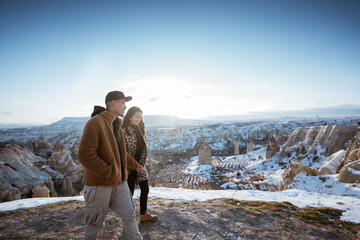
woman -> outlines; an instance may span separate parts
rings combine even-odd
[[[149,222],[154,222],[159,218],[155,215],[150,215],[147,210],[147,204],[149,188],[148,178],[148,174],[145,166],[147,158],[147,151],[146,138],[145,125],[143,121],[142,114],[142,110],[137,107],[131,107],[126,114],[123,120],[123,124],[122,126],[124,134],[126,145],[127,150],[130,155],[143,167],[143,170],[139,173],[130,169],[129,169],[128,179],[128,183],[130,190],[133,196],[136,183],[138,183],[140,187],[141,192],[140,197],[140,223]]]

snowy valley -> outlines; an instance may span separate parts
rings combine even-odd
[[[220,123],[216,122],[184,121],[174,118],[170,121],[157,121],[154,116],[147,125],[147,140],[150,152],[147,166],[150,173],[150,184],[155,189],[166,187],[181,189],[213,190],[232,191],[237,190],[275,192],[280,192],[293,189],[305,192],[335,196],[351,197],[360,207],[360,163],[359,150],[360,142],[358,118],[275,119]],[[82,173],[81,167],[76,158],[78,142],[81,136],[83,128],[88,118],[65,118],[48,126],[17,129],[0,129],[0,158],[1,162],[0,175],[0,192],[2,202],[34,197],[76,196],[81,194],[82,185],[81,181]]]

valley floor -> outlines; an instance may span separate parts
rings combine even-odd
[[[360,230],[360,224],[353,223],[340,220],[341,210],[325,208],[298,208],[288,203],[253,201],[240,201],[231,199],[211,200],[203,202],[178,202],[159,198],[157,199],[149,199],[149,211],[159,216],[159,220],[154,223],[140,224],[140,231],[145,239],[227,239],[231,240],[260,239],[357,239],[357,235]],[[84,203],[79,201],[69,201],[56,203],[44,206],[0,213],[0,239],[83,239],[84,225]],[[100,232],[99,239],[114,239],[121,228],[121,220],[110,210],[105,222],[105,228]],[[137,209],[140,203],[135,200]]]

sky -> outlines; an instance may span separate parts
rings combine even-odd
[[[113,90],[119,90],[134,98],[126,106],[139,106],[145,115],[173,115],[183,118],[200,118],[208,116],[241,115],[251,117],[263,112],[286,112],[309,111],[323,113],[325,108],[341,112],[345,108],[360,116],[360,1],[352,0],[295,0],[291,1],[267,0],[241,1],[221,0],[138,0],[134,1],[30,0],[0,0],[0,123],[50,124],[65,117],[77,117],[90,116],[94,105],[104,105],[105,94]]]
[[[238,200],[259,201],[289,202],[298,207],[303,208],[308,206],[317,207],[326,207],[343,210],[341,220],[348,221],[356,223],[360,223],[360,200],[352,197],[329,195],[293,189],[280,192],[271,192],[256,190],[244,190],[240,191],[232,190],[195,190],[157,187],[150,189],[149,198],[158,198],[167,199],[184,202],[185,201],[205,201],[215,199],[220,199],[229,198]],[[17,200],[8,202],[0,203],[0,211],[11,211],[21,209],[31,208],[61,201],[68,201],[73,200],[84,201],[83,196],[75,196],[76,197],[40,198],[33,198]],[[133,198],[138,199],[141,192],[136,188]]]

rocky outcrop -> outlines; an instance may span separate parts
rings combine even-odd
[[[70,151],[71,151],[73,156],[75,155],[76,156],[78,152],[79,142],[80,141],[77,141],[71,146]]]
[[[248,142],[247,141],[247,145],[246,154],[247,154],[253,151],[254,151],[254,141],[250,138]]]
[[[351,183],[360,182],[360,160],[359,160],[349,163],[342,168],[337,178],[339,181],[347,183]]]
[[[205,164],[211,165],[211,161],[212,157],[211,153],[211,149],[204,144],[206,143],[202,143],[199,149],[199,155],[198,165]]]
[[[32,152],[25,148],[24,148],[17,143],[16,142],[12,142],[8,144],[7,144],[0,154],[0,160],[5,163],[20,162],[23,164],[27,165],[31,165],[31,163],[30,159],[35,157],[35,156]]]
[[[276,153],[280,151],[280,147],[278,142],[274,139],[276,138],[271,138],[268,144],[267,143],[266,152],[266,158],[269,159],[273,157]]]
[[[19,189],[12,186],[6,181],[2,179],[0,179],[0,202],[3,202],[16,200],[21,199],[22,195],[20,190]],[[1,165],[1,162],[0,164]],[[1,166],[0,167],[1,169]]]
[[[34,146],[34,150],[37,155],[48,158],[49,157],[50,157],[53,151],[53,147],[51,143],[46,140],[43,135],[41,135],[38,140],[35,141]]]
[[[290,136],[288,140],[282,149],[280,155],[281,158],[290,157],[295,151],[297,159],[301,159],[310,154],[316,155],[320,154],[324,156],[329,156],[334,153],[340,150],[348,148],[347,143],[354,137],[356,133],[357,127],[353,126],[323,125],[325,126],[321,126],[305,127],[296,129]]]
[[[237,139],[235,143],[234,151],[234,155],[239,155],[240,154],[239,145],[239,140]]]
[[[50,176],[33,165],[32,162],[39,158],[36,156],[28,149],[19,145],[18,143],[13,142],[6,145],[4,149],[0,153],[0,177],[1,187],[0,189],[1,201],[8,201],[32,196],[32,190],[34,185],[36,181],[50,179],[52,178]]]
[[[357,127],[353,126],[337,126],[335,125],[329,135],[328,140],[328,144],[326,149],[325,156],[328,156],[338,151],[338,150],[345,149],[349,146],[348,142],[352,140],[356,134],[357,130]]]
[[[348,148],[347,149],[343,160],[338,168],[338,172],[340,171],[342,167],[349,163],[360,159],[360,127],[358,127],[356,134],[353,139],[352,139]]]
[[[281,183],[280,190],[287,190],[293,182],[296,175],[297,175],[301,172],[305,172],[310,175],[315,176],[319,175],[319,173],[317,170],[304,166],[302,166],[300,162],[298,160],[294,159],[292,159],[289,164],[284,173],[282,182]]]
[[[65,174],[68,176],[72,176],[77,174],[81,172],[81,168],[74,163],[70,153],[69,152],[66,148],[64,144],[58,142],[55,146],[54,151],[50,159],[49,160],[49,166],[65,175]]]
[[[71,196],[80,191],[82,187],[81,181],[82,177],[82,169],[74,163],[70,153],[66,148],[64,144],[58,142],[55,146],[54,151],[49,161],[49,167],[55,170],[63,175],[61,176],[53,176],[59,178],[56,182],[56,188],[59,194],[66,196]],[[73,183],[78,186],[75,191]],[[48,173],[52,175],[57,173],[52,173]],[[50,169],[45,169],[43,170],[47,171]]]
[[[325,160],[319,170],[319,173],[322,175],[331,174],[335,174],[345,155],[345,150],[339,150],[339,151],[333,154]]]
[[[76,193],[75,192],[73,185],[72,179],[66,175],[65,174],[60,190],[61,194],[65,196],[72,196]]]
[[[50,197],[50,189],[48,188],[47,187],[44,182],[40,181],[37,181],[34,186],[33,191],[32,189],[33,195],[34,198],[39,197]]]

